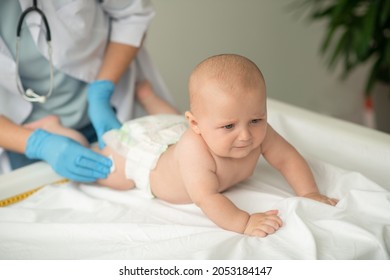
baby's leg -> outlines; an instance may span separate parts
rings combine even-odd
[[[141,105],[145,108],[146,112],[151,115],[158,114],[181,114],[178,110],[155,94],[151,85],[148,81],[142,81],[137,83],[136,96]]]
[[[115,169],[106,179],[98,180],[97,183],[101,185],[109,187],[115,189],[125,190],[133,188],[135,185],[133,180],[126,179],[125,172],[125,159],[113,151],[107,146],[102,150],[100,150],[96,147],[92,147],[93,150],[105,156],[112,156]],[[59,118],[54,115],[50,115],[37,121],[27,124],[24,126],[32,130],[40,128],[45,130],[49,132],[65,136],[70,138],[78,142],[84,146],[89,148],[89,143],[82,134],[75,130],[64,127],[61,123]]]
[[[125,171],[125,158],[115,152],[109,147],[107,145],[101,150],[99,150],[98,147],[91,148],[96,152],[108,157],[112,157],[113,164],[114,168],[113,172],[109,174],[109,176],[105,179],[101,179],[97,181],[98,184],[104,186],[114,189],[122,190],[126,190],[134,188],[135,184],[133,180],[126,178]]]
[[[47,116],[41,119],[25,125],[24,126],[28,128],[33,130],[38,129],[38,128],[43,129],[49,132],[61,135],[68,137],[78,142],[82,145],[89,148],[89,144],[87,140],[82,134],[75,130],[63,126],[58,116],[52,115]]]

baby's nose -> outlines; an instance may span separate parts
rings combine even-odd
[[[249,129],[242,129],[240,132],[239,136],[239,140],[242,141],[249,141],[252,137],[252,136]]]

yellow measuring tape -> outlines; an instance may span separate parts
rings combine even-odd
[[[41,186],[32,190],[22,193],[6,199],[0,201],[0,207],[4,207],[21,201],[25,199],[44,187],[45,186]],[[50,184],[62,184],[70,181],[67,179],[61,179],[63,180],[56,181]]]

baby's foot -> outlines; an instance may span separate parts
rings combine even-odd
[[[139,103],[143,106],[147,113],[152,115],[155,114],[179,114],[179,111],[167,102],[162,99],[154,93],[152,86],[148,81],[139,81],[136,86],[136,96]]]
[[[148,102],[148,98],[149,100],[154,94],[153,89],[151,85],[148,81],[141,81],[136,83],[136,96],[139,102],[143,105],[143,104]]]

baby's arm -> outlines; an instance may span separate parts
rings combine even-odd
[[[196,205],[198,205],[210,220],[212,220],[215,224],[224,229],[252,236],[264,237],[277,231],[282,225],[281,219],[277,216],[278,212],[277,210],[271,210],[264,213],[256,213],[251,215],[235,206],[227,197],[220,193],[198,194],[196,190],[195,192],[192,192],[192,197],[199,197],[195,200]],[[195,189],[199,190],[200,188]]]
[[[292,145],[291,145],[270,126],[268,125],[267,134],[262,146],[263,154],[264,158],[274,167],[281,172],[295,192],[299,196],[310,198],[318,201],[332,205],[337,205],[337,199],[329,198],[319,193],[314,177],[306,161]]]
[[[180,153],[180,161],[179,170],[186,190],[192,201],[204,212],[207,217],[220,227],[224,229],[236,232],[263,237],[276,231],[282,224],[281,220],[277,215],[277,211],[263,213],[259,213],[251,215],[240,209],[230,200],[219,191],[220,186],[218,178],[216,174],[216,167],[213,159],[208,152],[194,145],[187,143],[181,152],[180,149],[184,146],[179,147],[178,153]]]

